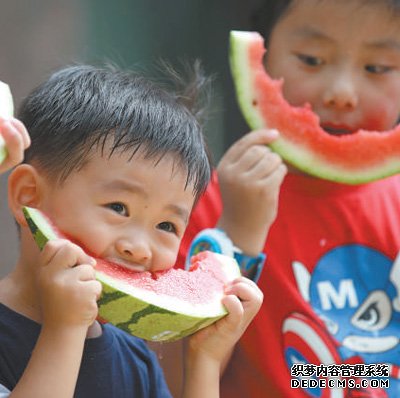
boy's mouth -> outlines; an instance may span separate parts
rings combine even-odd
[[[327,124],[329,123],[325,124],[320,125],[328,134],[333,135],[339,136],[340,135],[347,135],[352,134],[356,131],[348,126],[342,125]]]
[[[142,265],[138,264],[135,264],[122,260],[123,259],[107,258],[102,260],[106,262],[107,263],[112,264],[117,267],[121,267],[135,272],[143,272],[148,271],[146,267]]]

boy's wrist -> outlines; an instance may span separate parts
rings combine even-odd
[[[221,363],[197,347],[195,348],[191,347],[190,340],[186,350],[185,367],[185,376],[183,394],[183,398],[190,397],[190,398],[197,397],[202,398],[206,395],[210,397],[218,396],[220,375],[221,373]]]
[[[254,222],[245,221],[241,219],[237,220],[228,219],[222,215],[216,227],[216,228],[220,229],[226,233],[232,241],[235,246],[240,248],[245,254],[252,256],[256,256],[263,250],[270,225],[266,225],[258,220],[258,224]]]
[[[57,325],[53,323],[44,322],[42,325],[41,330],[42,335],[52,339],[53,342],[66,341],[76,341],[85,340],[88,330],[88,326],[82,325],[63,325],[59,324]]]

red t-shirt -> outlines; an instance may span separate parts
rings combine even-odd
[[[394,262],[400,246],[400,175],[363,185],[349,186],[304,176],[289,174],[283,183],[280,194],[278,216],[269,233],[264,250],[267,258],[259,283],[264,295],[264,301],[261,309],[241,340],[222,380],[222,396],[227,398],[290,397],[400,397],[400,383],[397,378],[400,361],[400,262]],[[291,365],[298,364],[371,364],[382,363],[391,365],[390,388],[372,389],[366,383],[362,394],[360,389],[339,387],[335,390],[319,390],[315,387],[309,389],[291,388]],[[180,265],[194,235],[202,229],[215,226],[222,209],[216,176],[194,211],[181,250]],[[327,367],[319,371],[326,375]],[[339,369],[330,367],[329,372]]]

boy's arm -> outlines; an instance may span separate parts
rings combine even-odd
[[[265,241],[270,227],[275,219],[277,213],[279,190],[286,172],[286,167],[279,156],[271,151],[267,145],[279,137],[277,130],[258,130],[245,135],[230,147],[219,163],[217,170],[223,204],[223,210],[218,225],[229,237],[236,246],[249,256],[257,256],[263,250]]]
[[[36,398],[55,397],[72,398],[74,393],[76,383],[81,360],[86,331],[84,328],[73,330],[66,328],[57,331],[52,329],[48,330],[44,325],[27,367],[18,383],[11,393],[9,398],[25,397]]]
[[[24,157],[24,150],[30,146],[30,137],[23,123],[14,118],[9,119],[1,118],[0,116],[0,159],[2,159],[4,151],[7,152],[3,161],[0,161],[0,173],[2,173],[21,163]]]
[[[94,260],[85,254],[82,249],[68,241],[60,239],[48,242],[40,255],[36,285],[40,300],[41,320],[42,326],[40,334],[28,364],[21,378],[11,393],[9,397],[52,398],[72,398],[74,393],[82,356],[85,339],[88,328],[95,320],[97,313],[97,300],[101,291],[101,284],[95,280]]]
[[[222,301],[229,312],[227,316],[213,324],[191,336],[188,340],[185,362],[185,376],[183,394],[184,398],[215,398],[219,397],[220,377],[224,363],[238,341],[260,308],[263,300],[263,294],[256,284],[247,278],[241,277],[232,282],[225,290],[226,295]]]

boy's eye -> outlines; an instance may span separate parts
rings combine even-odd
[[[111,203],[107,205],[108,208],[117,213],[124,216],[128,216],[129,214],[127,208],[124,204],[117,202],[113,203]]]
[[[323,64],[323,63],[322,59],[318,57],[305,54],[297,54],[297,56],[301,62],[302,62],[308,66],[319,66]]]
[[[167,232],[173,233],[177,233],[177,229],[173,223],[169,222],[162,222],[158,224],[157,228]]]
[[[373,74],[384,74],[391,71],[392,69],[392,67],[383,65],[376,65],[370,64],[372,65],[366,65],[365,68],[366,71]]]

